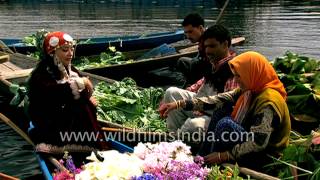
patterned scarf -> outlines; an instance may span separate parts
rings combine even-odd
[[[58,84],[69,83],[72,90],[72,94],[74,95],[74,99],[79,99],[80,97],[80,93],[84,88],[84,84],[82,78],[75,72],[71,70],[71,64],[68,64],[68,65],[66,68],[63,64],[59,58],[55,55],[54,56],[54,63],[58,68],[62,75],[61,79],[56,81]]]

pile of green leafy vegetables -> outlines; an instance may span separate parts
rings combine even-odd
[[[315,140],[320,138],[320,130],[316,130],[318,131],[314,131],[309,135],[303,136],[295,132],[291,132],[289,141],[290,143],[288,147],[284,149],[283,154],[280,158],[274,158],[273,156],[274,162],[266,166],[266,169],[271,170],[277,170],[278,174],[277,177],[284,179],[295,179],[294,175],[295,176],[304,179],[316,180],[320,179],[320,143]],[[294,168],[298,173],[293,173]]]
[[[137,87],[136,82],[130,78],[126,78],[121,81],[118,81],[111,84],[106,84],[105,82],[101,82],[95,86],[94,95],[98,102],[98,119],[103,121],[107,121],[120,124],[124,126],[138,129],[142,131],[163,132],[167,131],[165,120],[161,119],[157,111],[158,105],[160,102],[164,93],[163,89],[159,88],[153,88],[153,87],[141,89]]]
[[[116,48],[112,46],[111,46],[104,52],[103,52],[98,56],[81,57],[80,59],[77,59],[73,61],[73,64],[77,69],[82,70],[96,68],[104,67],[117,64],[122,64],[131,63],[134,61],[131,59],[128,60],[122,52],[116,50]]]
[[[273,65],[277,72],[280,79],[286,88],[288,94],[287,101],[290,113],[294,115],[299,115],[303,114],[318,120],[320,123],[320,113],[318,113],[320,106],[320,61],[309,57],[303,56],[287,51],[284,56],[276,58]]]
[[[103,52],[99,55],[92,56],[76,57],[72,62],[74,66],[80,70],[81,70],[104,67],[117,64],[121,64],[132,63],[133,61],[132,59],[128,59],[122,52],[116,50],[116,48],[112,46],[111,46],[107,48],[105,52]],[[48,31],[42,29],[33,34],[30,35],[23,38],[22,42],[27,45],[31,46],[35,46],[37,49],[35,52],[27,54],[29,56],[39,60],[42,56],[43,51],[42,50],[42,46],[44,38]],[[93,43],[90,38],[86,40],[77,42],[77,44],[88,44]]]
[[[302,121],[307,122],[312,118],[316,123],[314,129],[319,128],[320,116],[318,112],[320,108],[320,60],[318,60],[287,51],[284,56],[276,58],[273,65],[277,72],[280,79],[286,88],[287,94],[287,102],[290,113],[296,116],[301,115],[309,120],[303,119],[299,119]],[[282,179],[295,179],[295,175],[296,175],[304,179],[308,179],[315,180],[320,178],[320,144],[312,141],[314,139],[320,136],[320,131],[319,129],[308,135],[302,135],[292,129],[290,136],[289,146],[283,151],[283,154],[280,159],[274,157],[274,162],[266,166],[267,169],[275,169],[279,172],[278,176]],[[297,170],[297,174],[292,173],[295,168]],[[313,135],[316,131],[317,136]]]

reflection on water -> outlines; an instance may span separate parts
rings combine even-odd
[[[43,1],[38,1],[34,0],[21,3],[25,1],[0,1],[1,10],[0,13],[0,38],[11,37],[23,37],[32,33],[40,29],[56,30],[60,30],[68,32],[75,37],[82,37],[105,36],[132,34],[140,33],[145,34],[153,32],[166,31],[174,30],[180,28],[180,24],[184,16],[191,12],[197,12],[204,16],[208,25],[213,24],[224,2],[220,0],[213,1],[209,0],[139,0],[71,1],[55,1],[51,0]],[[230,2],[221,22],[229,27],[234,35],[246,36],[247,41],[240,49],[240,51],[251,50],[256,50],[264,54],[271,59],[282,54],[287,50],[293,51],[316,57],[320,56],[319,48],[320,32],[318,28],[320,21],[320,0],[307,1],[289,0],[234,0]]]
[[[207,25],[212,25],[224,3],[222,0],[112,0],[89,1],[83,0],[56,1],[52,0],[42,1],[35,0],[21,1],[0,0],[0,38],[8,38],[12,37],[19,38],[29,35],[40,29],[46,29],[51,31],[58,30],[66,31],[76,38],[82,37],[107,36],[133,34],[145,34],[153,32],[177,30],[180,26],[180,24],[185,15],[191,12],[198,12],[204,17]],[[246,41],[244,45],[237,48],[240,52],[248,50],[256,50],[267,56],[270,60],[283,54],[287,50],[311,56],[320,59],[320,33],[319,29],[320,21],[320,0],[241,0],[231,0],[229,5],[225,12],[221,22],[229,28],[234,35],[246,37]],[[33,159],[29,156],[25,156],[23,149],[26,148],[23,141],[18,141],[19,146],[11,150],[9,154],[0,154],[8,158],[17,157],[17,161],[12,161],[13,164],[17,163],[21,163],[19,159]],[[7,130],[0,126],[0,137],[5,138],[8,134],[5,133]],[[34,160],[24,167],[31,172],[34,167]],[[7,144],[0,144],[0,152],[3,152],[3,147]],[[4,164],[2,161],[0,164],[0,171]],[[7,142],[17,141],[13,139]],[[9,159],[5,162],[10,163]]]
[[[33,179],[37,178],[42,177],[32,146],[28,143],[10,127],[1,120],[0,121],[0,172],[22,179]],[[0,92],[0,112],[6,115],[10,120],[22,128],[23,120],[27,119],[23,115],[22,111],[13,111],[17,109],[8,105],[11,98],[9,95],[1,91]]]
[[[18,37],[20,38],[35,32],[40,29],[56,30],[60,30],[68,32],[76,38],[81,37],[107,36],[157,32],[162,31],[169,31],[180,28],[180,24],[184,16],[191,12],[197,12],[204,16],[208,26],[213,23],[225,1],[219,0],[214,1],[210,0],[137,0],[73,1],[55,1],[51,0],[43,1],[0,1],[0,38]],[[319,58],[320,40],[320,33],[319,29],[320,19],[320,0],[307,1],[295,0],[231,0],[229,5],[223,17],[222,22],[232,31],[234,35],[240,35],[246,37],[247,41],[240,49],[240,51],[251,50],[256,50],[264,54],[271,59],[282,54],[287,50],[289,50]]]
[[[41,173],[35,155],[34,155],[32,146],[30,145],[21,137],[7,125],[0,120],[0,172],[13,176],[18,177],[23,179]]]

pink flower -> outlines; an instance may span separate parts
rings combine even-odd
[[[73,180],[75,179],[74,175],[70,173],[67,171],[63,171],[61,172],[60,172],[54,175],[53,180]]]

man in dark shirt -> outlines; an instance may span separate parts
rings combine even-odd
[[[205,30],[204,25],[204,19],[198,14],[188,14],[184,19],[182,23],[183,28],[186,36],[192,43],[198,43],[198,54],[197,56],[193,58],[187,57],[182,57],[178,60],[177,65],[177,70],[181,72],[182,72],[186,79],[186,85],[189,85],[194,83],[205,75],[206,72],[210,72],[211,71],[209,62],[205,60],[206,58],[205,51],[203,47],[203,44],[201,36],[202,36]]]

